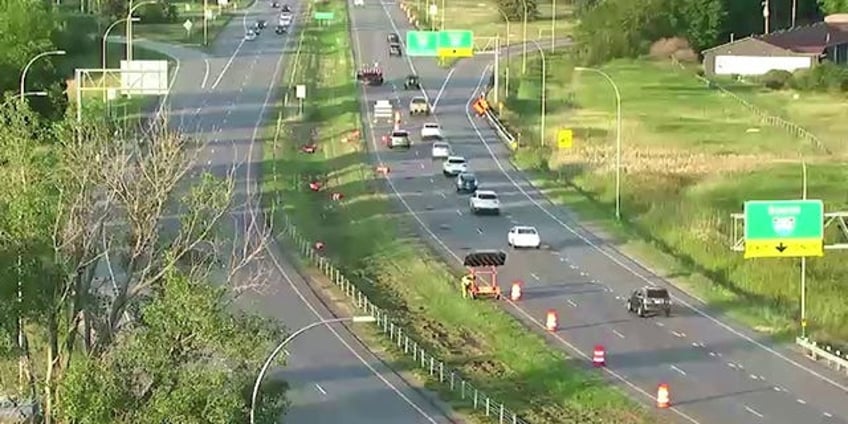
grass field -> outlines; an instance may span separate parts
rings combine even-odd
[[[506,25],[503,16],[496,7],[493,0],[451,0],[443,3],[437,2],[439,13],[435,20],[436,29],[440,29],[442,16],[442,5],[444,4],[444,13],[445,29],[463,29],[472,30],[476,39],[481,39],[501,34],[501,43],[505,43]],[[553,4],[549,2],[538,2],[538,19],[528,20],[527,29],[527,39],[549,39],[554,29],[557,37],[562,37],[571,33],[574,21],[571,4],[561,1],[557,6],[553,29],[552,26]],[[523,21],[510,21],[510,44],[516,44],[523,36]],[[429,2],[421,0],[405,0],[407,4],[414,10],[420,11],[419,16],[424,16]]]
[[[193,45],[203,45],[204,36],[203,31],[203,4],[198,2],[177,2],[173,3],[177,8],[179,15],[175,22],[163,24],[146,24],[142,21],[134,25],[133,30],[135,36],[159,41]],[[238,12],[252,5],[255,0],[232,0],[230,6],[221,9],[214,0],[209,2],[214,18],[207,22],[207,30],[208,46],[212,45],[218,35]],[[190,32],[185,30],[184,24],[186,20],[190,20],[193,25]]]
[[[610,388],[595,374],[579,370],[586,364],[572,365],[562,353],[547,346],[543,338],[529,332],[511,317],[491,303],[465,301],[459,295],[456,276],[440,261],[433,257],[411,229],[408,218],[397,212],[380,190],[380,185],[367,163],[364,141],[348,137],[360,127],[356,87],[349,82],[353,66],[345,23],[339,22],[323,29],[308,26],[299,73],[293,77],[294,81],[307,81],[307,92],[311,93],[302,122],[290,117],[284,122],[282,142],[265,151],[263,191],[266,199],[280,198],[283,210],[308,237],[326,243],[326,251],[376,304],[392,312],[408,331],[430,351],[446,360],[483,391],[534,423],[635,423],[658,422],[616,390]],[[320,149],[313,156],[298,152],[299,148],[313,136]],[[325,180],[327,187],[322,193],[310,192],[306,185],[313,179]],[[441,393],[461,412],[466,404],[451,398],[434,382],[429,382],[431,388]],[[342,202],[331,202],[331,192],[339,192],[345,196]],[[333,3],[336,16],[346,16],[343,5]]]
[[[574,148],[554,152],[528,148],[516,155],[516,162],[533,172],[535,182],[557,201],[573,208],[592,224],[606,230],[628,251],[655,267],[661,274],[713,303],[714,307],[774,336],[795,336],[799,328],[799,261],[791,259],[743,260],[741,253],[729,251],[731,228],[730,213],[741,212],[743,201],[801,198],[801,154],[809,166],[809,198],[824,199],[827,211],[843,210],[848,202],[843,185],[848,173],[837,157],[825,155],[774,128],[761,125],[744,107],[667,63],[642,61],[615,61],[601,68],[621,87],[623,123],[622,140],[622,208],[625,223],[614,222],[615,98],[610,84],[600,76],[587,72],[571,73],[567,58],[548,59],[561,62],[548,79],[548,140],[552,141],[557,128],[574,128]],[[810,329],[819,341],[848,340],[848,306],[844,301],[848,291],[842,280],[848,269],[839,252],[829,252],[825,258],[808,259],[808,313]],[[534,58],[533,69],[522,82],[515,78],[505,117],[527,137],[538,137],[539,62]],[[830,122],[819,116],[806,120],[819,106],[804,106],[781,97],[785,93],[764,93],[750,87],[741,94],[763,108],[783,108],[796,123],[814,132],[832,125],[837,133],[846,120]]]

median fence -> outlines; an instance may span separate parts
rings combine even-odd
[[[278,213],[272,216],[282,217],[282,222],[274,222],[283,226],[279,233],[291,242],[303,259],[318,269],[346,295],[358,309],[376,318],[376,325],[395,347],[400,352],[412,358],[416,365],[444,387],[457,396],[463,403],[500,424],[528,424],[502,403],[490,397],[478,389],[473,384],[461,377],[459,373],[425,350],[398,325],[387,312],[374,305],[337,267],[315,249],[315,243],[300,233],[287,215]],[[277,198],[273,209],[280,210],[280,199]]]

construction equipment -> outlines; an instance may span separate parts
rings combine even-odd
[[[501,297],[501,290],[497,282],[497,267],[504,265],[506,260],[506,252],[495,250],[480,250],[467,254],[465,257],[463,263],[468,269],[469,273],[463,276],[461,280],[462,293],[464,298],[476,299],[482,297],[493,297],[499,300]],[[489,281],[485,281],[484,277],[487,277]]]
[[[373,86],[381,86],[384,82],[383,72],[381,68],[375,64],[375,66],[361,69],[357,73],[357,80],[361,82],[366,85]]]
[[[384,122],[388,124],[392,123],[393,119],[395,119],[395,112],[394,107],[389,100],[376,100],[373,107],[373,112],[372,116],[375,124],[380,122]]]

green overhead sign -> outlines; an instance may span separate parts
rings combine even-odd
[[[407,55],[414,57],[469,57],[473,56],[473,32],[462,30],[448,30],[446,31],[408,31],[406,39]]]
[[[314,12],[314,19],[320,21],[334,20],[334,12]]]
[[[824,208],[822,200],[789,200],[787,201],[747,201],[744,205],[744,218],[745,258],[771,257],[823,256],[824,216]]]

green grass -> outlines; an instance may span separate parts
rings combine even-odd
[[[445,29],[465,29],[472,30],[476,39],[475,44],[482,48],[484,43],[481,39],[501,34],[501,43],[506,43],[506,24],[502,15],[496,7],[493,0],[451,0],[444,3],[444,11]],[[549,2],[539,2],[538,7],[538,17],[534,20],[528,20],[527,29],[527,38],[541,41],[550,39],[552,31],[553,4]],[[572,5],[568,2],[559,0],[556,8],[555,29],[557,37],[562,37],[571,34],[574,22]],[[523,38],[523,21],[510,21],[510,44],[516,44]],[[405,0],[412,10],[419,11],[418,16],[425,17],[428,5],[428,1],[420,0]],[[437,29],[441,28],[442,2],[438,2],[439,15],[435,20]]]
[[[146,24],[142,21],[133,26],[134,36],[158,41],[199,46],[203,44],[204,39],[203,32],[203,2],[179,2],[174,4],[177,8],[179,15],[175,21],[170,23],[164,23]],[[227,8],[220,8],[215,0],[211,0],[208,5],[216,17],[208,21],[207,35],[208,41],[207,47],[213,45],[216,38],[234,16],[242,10],[251,6],[255,0],[232,0]],[[184,25],[186,20],[190,20],[193,26],[190,32],[185,30]]]
[[[557,71],[548,77],[548,139],[552,139],[556,128],[573,128],[576,140],[573,149],[554,151],[530,147],[519,149],[514,160],[557,202],[575,209],[587,222],[610,233],[624,250],[637,256],[671,280],[710,302],[714,308],[773,336],[794,336],[799,329],[799,272],[797,259],[744,260],[741,253],[730,251],[732,224],[728,214],[741,211],[744,200],[800,198],[801,192],[800,152],[809,164],[809,197],[825,200],[827,211],[842,210],[847,206],[844,185],[848,171],[835,157],[826,156],[775,128],[764,126],[749,112],[727,96],[705,87],[690,75],[664,63],[641,61],[616,61],[602,67],[618,84],[622,94],[623,130],[622,224],[612,221],[614,200],[615,101],[610,85],[598,75],[583,72],[573,75],[567,58],[553,58]],[[808,259],[808,314],[811,331],[819,341],[848,340],[848,305],[844,301],[848,291],[842,280],[848,269],[839,252],[829,252],[825,258]],[[537,139],[539,62],[534,58],[532,77],[514,81],[504,118],[524,134],[526,144]],[[774,104],[776,94],[748,90],[745,95],[758,104]],[[837,234],[826,235],[833,241]]]
[[[391,312],[425,348],[454,366],[476,386],[531,422],[540,423],[632,423],[659,422],[617,390],[609,387],[599,375],[580,370],[585,364],[574,365],[559,351],[548,346],[543,338],[529,331],[492,302],[469,302],[461,298],[455,274],[441,261],[434,257],[413,231],[408,217],[398,213],[388,200],[367,161],[364,140],[343,141],[360,126],[356,88],[349,80],[353,70],[346,24],[339,22],[322,29],[308,25],[300,70],[293,78],[295,82],[306,81],[309,95],[304,120],[286,119],[279,142],[265,152],[263,191],[266,199],[279,199],[281,208],[309,238],[326,242],[326,251],[377,305]],[[313,129],[320,149],[314,156],[298,153],[299,147],[308,140]],[[439,392],[459,411],[469,407],[431,380],[428,386]],[[311,193],[306,186],[312,178],[324,180],[328,185],[323,193]],[[344,202],[334,204],[329,198],[332,191],[344,194]],[[343,5],[331,4],[337,16],[346,16]]]

